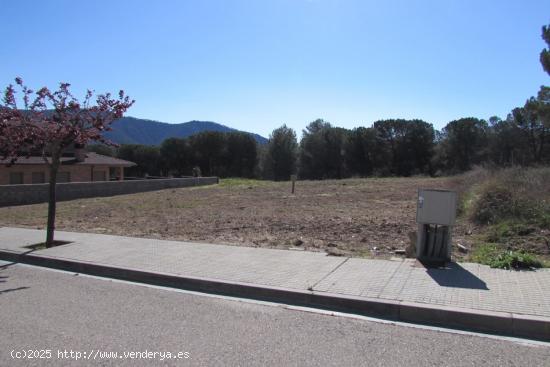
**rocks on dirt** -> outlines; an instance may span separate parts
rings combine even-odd
[[[302,240],[298,239],[297,239],[293,241],[292,245],[295,246],[302,246],[304,242]]]
[[[340,249],[336,248],[327,248],[326,251],[327,255],[330,256],[346,256],[347,254],[346,252]]]
[[[457,247],[459,251],[463,253],[466,253],[470,250],[467,247],[459,243],[457,243]]]
[[[295,251],[304,251],[306,250],[302,247],[289,247],[288,250]]]

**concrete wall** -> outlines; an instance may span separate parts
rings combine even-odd
[[[183,178],[161,179],[122,181],[101,182],[61,183],[57,184],[56,192],[58,201],[70,200],[82,198],[112,196],[117,195],[173,188],[208,185],[215,184],[219,181],[217,177],[201,177],[197,178]],[[31,185],[0,185],[0,207],[40,203],[48,201],[48,184],[35,184]]]

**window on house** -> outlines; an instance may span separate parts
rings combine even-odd
[[[105,181],[106,179],[106,172],[104,171],[93,171],[93,181]]]
[[[23,184],[23,172],[10,172],[10,181],[9,179],[10,184],[14,185],[17,184]]]
[[[45,173],[43,172],[32,172],[32,183],[35,184],[45,183]]]
[[[60,183],[64,183],[71,182],[70,177],[70,172],[58,172],[57,177],[57,182]]]

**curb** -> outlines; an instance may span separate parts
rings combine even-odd
[[[94,263],[68,260],[41,255],[0,250],[0,260],[16,263],[21,263],[85,274],[179,289],[295,305],[381,318],[390,320],[510,336],[550,341],[550,318],[541,316],[527,315],[496,311],[476,310],[447,306],[342,295],[324,292],[299,290],[206,278],[179,276],[171,274],[145,271],[137,269],[116,267]]]

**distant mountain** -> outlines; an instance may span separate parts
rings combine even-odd
[[[105,133],[105,137],[114,142],[120,144],[132,144],[159,145],[166,139],[172,137],[186,137],[204,131],[234,132],[238,130],[214,122],[204,121],[193,121],[177,124],[172,124],[149,120],[130,117],[124,117],[114,122],[112,126],[113,130]],[[265,144],[267,139],[257,134],[249,133],[259,144]]]

